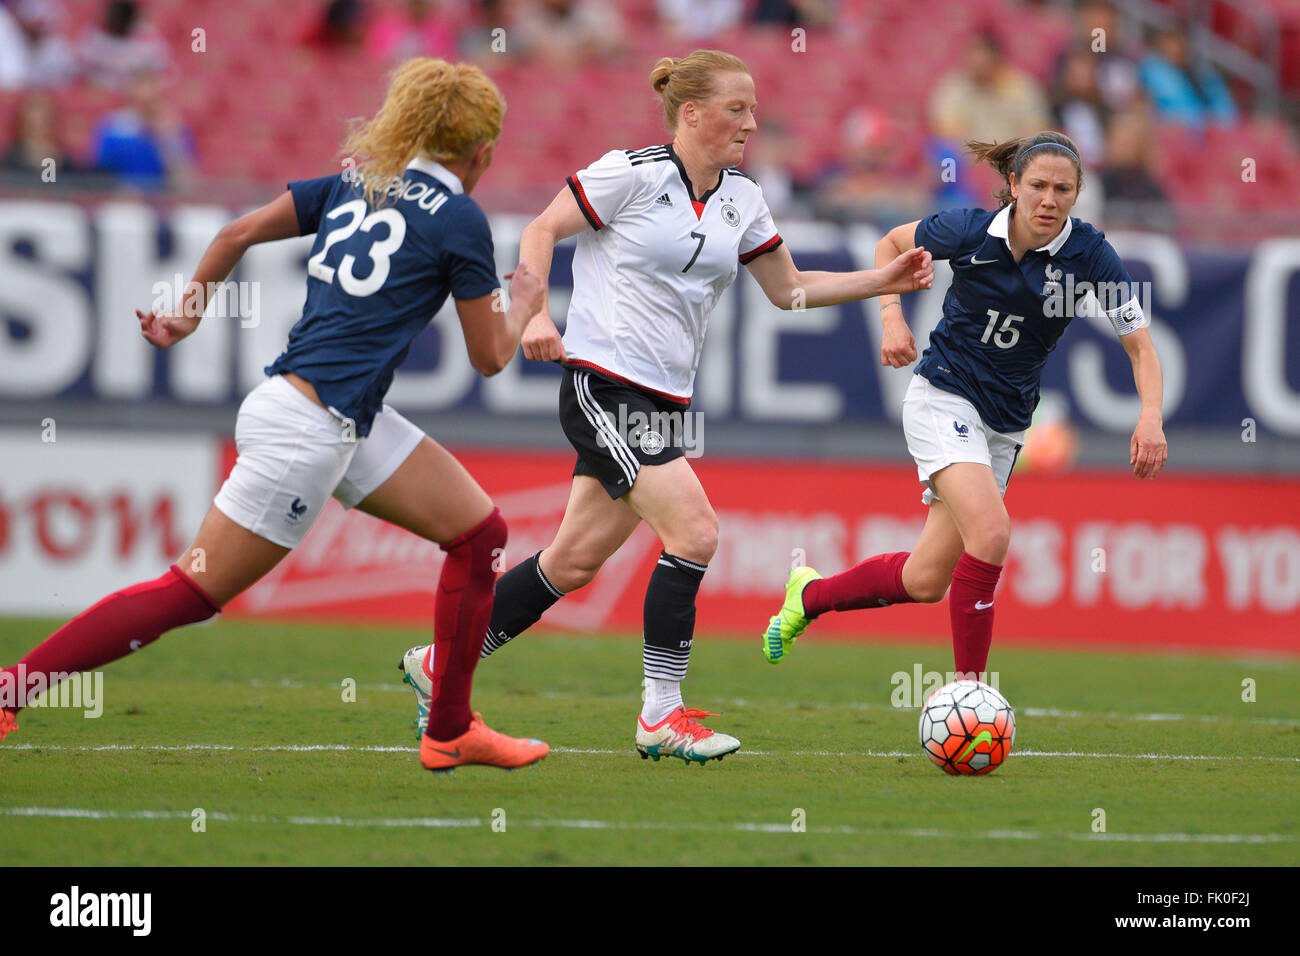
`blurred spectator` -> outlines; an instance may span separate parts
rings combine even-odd
[[[1142,61],[1140,71],[1142,81],[1160,118],[1186,126],[1201,127],[1210,122],[1227,126],[1236,121],[1238,112],[1227,86],[1214,68],[1204,60],[1193,63],[1186,27],[1178,26],[1157,32],[1152,50]]]
[[[329,0],[318,16],[310,25],[300,41],[305,45],[327,50],[362,48],[365,42],[367,12],[363,0]]]
[[[770,118],[760,121],[758,130],[747,149],[743,170],[758,182],[770,211],[778,218],[796,209],[802,187],[795,179],[793,167],[799,153],[799,145],[785,121]]]
[[[14,14],[5,5],[0,5],[0,90],[11,90],[20,89],[26,85],[28,72],[28,56],[26,35]]]
[[[439,0],[404,0],[395,8],[390,8],[378,16],[368,30],[365,43],[367,52],[380,58],[395,61],[421,56],[437,57],[454,62],[457,58],[457,35],[456,26]]]
[[[690,40],[704,40],[725,32],[737,26],[743,21],[745,10],[742,0],[657,0],[657,11],[661,25],[674,37]]]
[[[1058,100],[1063,90],[1068,61],[1077,53],[1085,51],[1095,57],[1096,83],[1102,102],[1109,111],[1119,111],[1130,106],[1142,90],[1139,79],[1138,60],[1142,51],[1127,41],[1120,31],[1120,24],[1113,4],[1107,0],[1085,0],[1076,10],[1073,25],[1073,35],[1057,58],[1053,71],[1053,97]]]
[[[165,71],[171,66],[171,60],[167,47],[158,31],[143,18],[139,5],[131,0],[111,0],[105,5],[102,26],[87,28],[80,37],[76,52],[84,75],[94,83],[115,90],[124,91],[131,85],[133,76],[144,64],[156,71]]]
[[[511,35],[524,55],[535,58],[552,68],[579,66],[591,60],[608,60],[621,52],[623,27],[618,7],[590,0],[532,0],[519,9],[514,30]]]
[[[1100,165],[1104,157],[1106,120],[1109,112],[1103,101],[1098,83],[1097,56],[1087,50],[1077,50],[1066,58],[1060,80],[1060,87],[1054,98],[1053,109],[1056,129],[1064,132],[1074,140],[1080,151],[1080,156],[1085,165]]]
[[[52,94],[43,90],[33,90],[23,97],[15,114],[9,148],[0,159],[0,167],[9,172],[31,173],[39,177],[50,168],[48,161],[53,160],[52,170],[56,181],[65,173],[75,173],[77,169],[60,143],[56,128],[56,105]]]
[[[1116,116],[1108,127],[1106,165],[1102,178],[1103,191],[1108,204],[1143,203],[1141,220],[1147,228],[1158,230],[1168,228],[1173,222],[1167,194],[1155,178],[1152,149],[1155,137],[1149,120],[1144,110],[1134,109]]]
[[[508,4],[503,0],[474,0],[471,21],[460,33],[460,48],[461,56],[471,61],[481,63],[488,58],[509,58],[516,52],[510,40],[510,29],[512,25]]]
[[[0,89],[16,89],[24,87],[59,87],[71,82],[77,74],[77,63],[72,47],[62,36],[60,30],[64,12],[59,0],[16,0],[7,6],[0,6]]]
[[[841,221],[864,219],[890,226],[919,217],[927,212],[931,201],[929,193],[920,186],[901,153],[899,132],[885,114],[873,107],[860,107],[850,112],[842,124],[843,162],[822,173],[814,203],[815,213],[826,218]]]
[[[941,138],[960,145],[970,139],[991,142],[1038,133],[1050,124],[1045,95],[1034,79],[1004,61],[1000,43],[992,33],[982,32],[973,37],[965,52],[963,65],[940,79],[929,100],[929,120],[932,131]]]
[[[156,69],[137,70],[131,81],[128,106],[112,113],[101,120],[94,133],[92,152],[95,170],[115,175],[120,181],[147,190],[183,185],[193,169],[196,153],[193,135],[180,119],[162,87],[161,76]]]
[[[829,26],[833,20],[831,7],[828,0],[758,0],[751,15],[751,22],[760,25],[819,27]]]

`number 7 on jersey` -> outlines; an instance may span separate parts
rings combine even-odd
[[[698,239],[698,244],[693,255],[687,265],[683,268],[682,273],[686,273],[695,263],[702,249],[706,237],[704,234],[693,231],[690,233],[690,237]]]

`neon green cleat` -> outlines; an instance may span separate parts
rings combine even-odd
[[[802,593],[807,584],[823,577],[817,571],[807,566],[793,569],[787,581],[785,602],[779,614],[772,617],[763,638],[763,655],[771,664],[779,663],[795,640],[803,633],[810,621],[805,616]]]

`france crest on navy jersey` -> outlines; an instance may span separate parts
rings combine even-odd
[[[1079,219],[1069,219],[1049,245],[1027,251],[1017,264],[1008,243],[1011,205],[994,212],[978,209],[947,210],[920,220],[915,230],[915,245],[925,247],[935,259],[949,259],[954,278],[944,300],[943,314],[915,371],[937,387],[963,396],[975,406],[987,426],[998,432],[1011,433],[1027,428],[1037,404],[1042,367],[1073,316],[1083,314],[1105,315],[1121,336],[1149,324],[1127,270],[1100,230]]]
[[[317,234],[308,263],[308,290],[302,318],[291,330],[285,351],[265,371],[269,374],[293,372],[313,384],[322,402],[334,412],[355,422],[359,436],[367,435],[397,368],[407,355],[413,338],[430,322],[449,294],[460,300],[480,298],[498,289],[492,240],[486,217],[455,175],[437,162],[415,159],[388,192],[391,202],[371,210],[362,195],[362,184],[342,174],[289,183],[302,235]]]

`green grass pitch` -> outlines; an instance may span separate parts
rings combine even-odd
[[[395,667],[403,650],[425,638],[419,629],[224,621],[171,633],[148,650],[104,669],[102,717],[92,720],[75,709],[29,708],[0,752],[0,865],[899,864],[1251,865],[1300,863],[1300,665],[1298,659],[1123,655],[995,648],[990,664],[1018,715],[1016,753],[991,776],[952,779],[919,754],[916,710],[891,707],[891,674],[952,668],[946,645],[818,644],[811,633],[779,667],[763,662],[757,641],[697,640],[686,690],[687,704],[723,713],[710,724],[742,739],[741,752],[705,766],[640,760],[632,740],[639,705],[640,645],[636,638],[526,635],[484,663],[477,672],[475,706],[497,730],[547,739],[554,752],[538,766],[511,773],[476,766],[438,778],[419,769],[411,697]],[[0,620],[0,661],[11,663],[58,625],[54,621]],[[1254,680],[1256,702],[1242,701],[1245,679]]]

